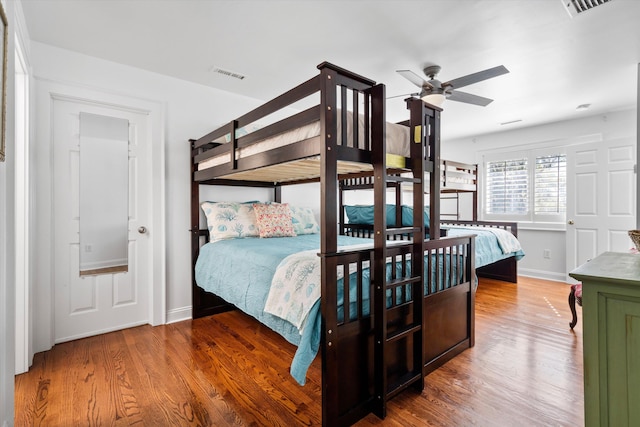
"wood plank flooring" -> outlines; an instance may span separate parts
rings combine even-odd
[[[158,327],[144,326],[56,345],[52,350],[37,354],[30,372],[15,377],[15,426],[276,426],[321,425],[321,371],[318,357],[309,371],[307,384],[301,388],[287,373],[295,347],[249,317],[237,311]],[[583,426],[582,318],[573,332],[568,325],[571,316],[567,303],[569,285],[520,277],[518,285],[481,278],[476,299],[476,345],[425,378],[425,390],[421,394],[408,390],[391,400],[385,421],[369,414],[357,426]]]

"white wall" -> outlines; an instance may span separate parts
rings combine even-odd
[[[14,54],[14,40],[13,31],[15,23],[13,2],[1,1],[8,20],[9,35],[8,40],[7,75],[6,124],[5,136],[6,146],[6,161],[0,164],[0,425],[5,426],[13,425],[14,403],[15,339],[15,314],[14,309],[15,303],[15,242],[14,236],[15,188],[14,127]]]
[[[462,139],[450,140],[442,139],[442,158],[478,164],[482,161],[479,152],[495,149],[515,149],[519,146],[543,143],[553,143],[559,145],[567,141],[574,141],[580,137],[599,134],[603,141],[625,138],[636,138],[636,108],[613,112],[604,115],[586,116],[567,121]],[[559,281],[565,281],[566,273],[566,234],[565,229],[552,231],[531,229],[524,224],[519,227],[519,238],[526,255],[519,263],[519,274]],[[543,249],[549,249],[551,253],[549,260],[543,257]],[[446,120],[446,109],[442,116],[442,120]]]
[[[130,67],[102,60],[34,42],[31,47],[31,58],[35,80],[36,116],[43,111],[49,111],[40,94],[44,82],[53,82],[89,88],[111,94],[143,99],[162,103],[165,107],[166,210],[167,304],[167,319],[171,321],[190,317],[191,298],[190,215],[190,168],[189,139],[199,137],[260,104],[260,101]],[[49,171],[37,177],[37,201],[39,245],[44,248],[44,254],[38,258],[38,273],[36,278],[35,325],[35,352],[45,350],[51,346],[51,251],[46,249],[51,247],[51,222],[50,177],[48,135],[40,135],[35,137],[35,149],[43,159],[39,159],[39,171]]]

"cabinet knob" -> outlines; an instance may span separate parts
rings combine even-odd
[[[568,223],[570,225],[574,225],[574,221],[573,220],[569,220]]]

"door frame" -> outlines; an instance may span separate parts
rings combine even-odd
[[[37,251],[38,267],[35,280],[34,323],[34,352],[46,351],[54,345],[55,336],[54,331],[54,243],[52,230],[54,226],[53,201],[53,150],[52,123],[54,99],[121,109],[149,115],[151,157],[151,186],[148,190],[151,198],[149,230],[150,257],[149,288],[149,319],[152,326],[166,323],[166,255],[165,198],[165,106],[162,102],[102,91],[77,85],[41,79],[37,79],[37,93],[36,100],[37,118],[36,133],[39,137],[36,146],[37,167],[35,172],[38,190],[36,199],[37,209],[36,233],[39,242]]]
[[[588,261],[587,259],[581,260],[577,260],[577,249],[575,243],[575,233],[576,227],[573,223],[577,217],[575,210],[577,194],[576,189],[576,183],[575,154],[577,150],[584,149],[592,145],[596,145],[600,148],[608,149],[629,142],[637,152],[633,157],[634,161],[638,155],[637,143],[632,136],[626,137],[618,137],[610,139],[605,139],[602,134],[598,134],[585,137],[579,143],[567,145],[567,180],[566,245],[565,249],[566,273],[565,281],[571,285],[579,282],[568,275],[569,273],[580,265],[580,263]],[[609,241],[597,243],[594,256],[607,250],[615,250],[609,246]],[[596,230],[599,235],[606,226],[602,224],[601,215],[605,215],[604,209],[600,209],[597,218],[593,220],[598,224]],[[637,207],[637,199],[632,207],[635,216],[634,223],[638,220]],[[608,193],[601,189],[596,193],[601,197],[605,197]],[[597,208],[601,208],[604,202],[598,198],[597,203]],[[631,192],[631,196],[636,196],[638,189],[634,188]],[[637,185],[637,181],[633,181],[632,185]],[[635,174],[636,167],[634,164],[633,170]],[[602,185],[602,179],[598,183]],[[628,243],[632,246],[630,239]]]
[[[15,133],[14,137],[16,161],[15,168],[15,181],[16,185],[15,202],[15,261],[16,265],[15,280],[15,373],[19,374],[28,371],[34,356],[31,343],[31,325],[29,309],[31,302],[31,272],[33,268],[30,255],[33,249],[33,237],[30,232],[30,228],[33,224],[32,218],[33,214],[31,199],[33,192],[31,177],[33,173],[31,169],[32,160],[31,149],[30,119],[29,115],[30,107],[31,79],[29,63],[18,31],[16,31],[15,50],[15,77],[14,81],[15,95]]]

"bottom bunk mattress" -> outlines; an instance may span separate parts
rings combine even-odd
[[[298,347],[291,365],[291,374],[301,386],[305,383],[307,370],[319,350],[321,321],[319,296],[320,284],[320,259],[317,255],[320,242],[319,234],[297,236],[268,239],[248,238],[224,240],[205,244],[200,250],[195,270],[196,283],[205,290],[217,295],[278,333],[291,343]],[[431,286],[425,286],[425,292],[434,292],[433,283],[446,287],[459,283],[463,275],[464,265],[463,256],[439,256],[439,278],[432,277]],[[362,272],[362,290],[358,293],[356,273],[349,268],[349,313],[356,313],[360,304],[365,315],[369,315],[369,266],[364,264]],[[338,243],[341,248],[358,249],[371,248],[373,240],[339,235]],[[343,284],[343,272],[338,271],[338,318],[342,317],[344,313],[341,288]],[[395,303],[409,292],[398,289],[394,299]],[[410,268],[410,256],[404,259],[404,269]],[[387,266],[387,276],[392,277],[391,262]],[[393,296],[388,292],[387,301],[388,306]],[[396,261],[396,270],[402,269],[401,263]],[[434,262],[425,258],[425,264]],[[356,301],[360,294],[363,301]]]
[[[482,225],[456,226],[443,225],[441,229],[447,231],[447,236],[463,236],[471,234],[476,235],[475,244],[476,257],[475,262],[476,269],[507,258],[514,257],[519,261],[525,254],[517,238],[510,232],[501,228]],[[350,225],[373,227],[374,221],[374,205],[345,205],[344,209],[348,220],[346,227]],[[401,205],[401,218],[402,226],[408,227],[413,225],[413,207],[405,205]],[[386,204],[386,211],[387,226],[394,226],[396,219],[396,205]],[[425,206],[423,213],[425,230],[428,234],[430,225],[429,207]]]
[[[443,226],[442,229],[447,231],[447,236],[460,236],[472,234],[476,235],[475,244],[475,252],[476,256],[475,263],[476,269],[507,258],[514,257],[519,261],[525,254],[517,238],[510,232],[502,229],[493,227],[475,226],[463,227]]]

